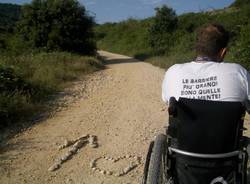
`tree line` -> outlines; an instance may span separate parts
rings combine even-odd
[[[58,0],[33,0],[30,4],[26,4],[21,7],[16,5],[4,4],[0,6],[1,14],[3,14],[0,20],[0,48],[2,52],[14,50],[18,53],[28,49],[37,49],[45,51],[63,51],[74,52],[82,54],[94,54],[96,47],[94,37],[93,26],[95,25],[94,18],[90,16],[84,6],[75,0],[66,0],[62,1]],[[7,25],[14,30],[5,29],[3,25]],[[25,45],[26,49],[22,49]]]

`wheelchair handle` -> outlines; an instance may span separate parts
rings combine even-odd
[[[168,111],[169,115],[175,117],[177,114],[177,106],[176,108],[177,104],[177,99],[176,101],[175,97],[171,97],[169,100],[169,104]],[[249,103],[250,105],[250,102]]]
[[[247,113],[250,114],[250,100],[247,100],[243,102],[243,104],[245,108]]]

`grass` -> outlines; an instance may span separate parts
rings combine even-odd
[[[166,69],[175,64],[183,63],[192,61],[194,58],[194,53],[191,53],[191,52],[184,55],[175,55],[177,54],[166,56],[160,56],[150,57],[147,59],[145,61],[150,63],[161,68],[162,68]]]
[[[104,67],[98,58],[82,56],[65,52],[54,52],[52,53],[32,53],[18,56],[4,55],[0,55],[0,120],[1,118],[0,128],[4,127],[19,121],[25,120],[38,112],[42,111],[46,108],[46,100],[48,100],[50,96],[56,92],[61,90],[70,82],[78,79],[84,75],[88,74],[103,68]]]

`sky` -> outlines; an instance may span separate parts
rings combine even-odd
[[[231,4],[235,0],[79,0],[80,3],[85,6],[91,16],[94,16],[97,23],[101,24],[107,22],[117,22],[131,18],[141,19],[149,17],[154,15],[155,13],[154,9],[161,6],[165,4],[174,9],[178,15],[189,12],[194,12],[205,11],[215,9],[220,9],[226,7]],[[32,0],[0,0],[0,3],[12,3],[19,4],[30,3]]]

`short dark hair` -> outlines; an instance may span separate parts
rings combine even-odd
[[[196,51],[197,55],[205,56],[209,57],[213,57],[217,56],[217,55],[222,48],[226,48],[228,44],[229,40],[229,32],[225,30],[225,29],[222,25],[216,24],[208,24],[199,28],[197,32],[196,47]]]

